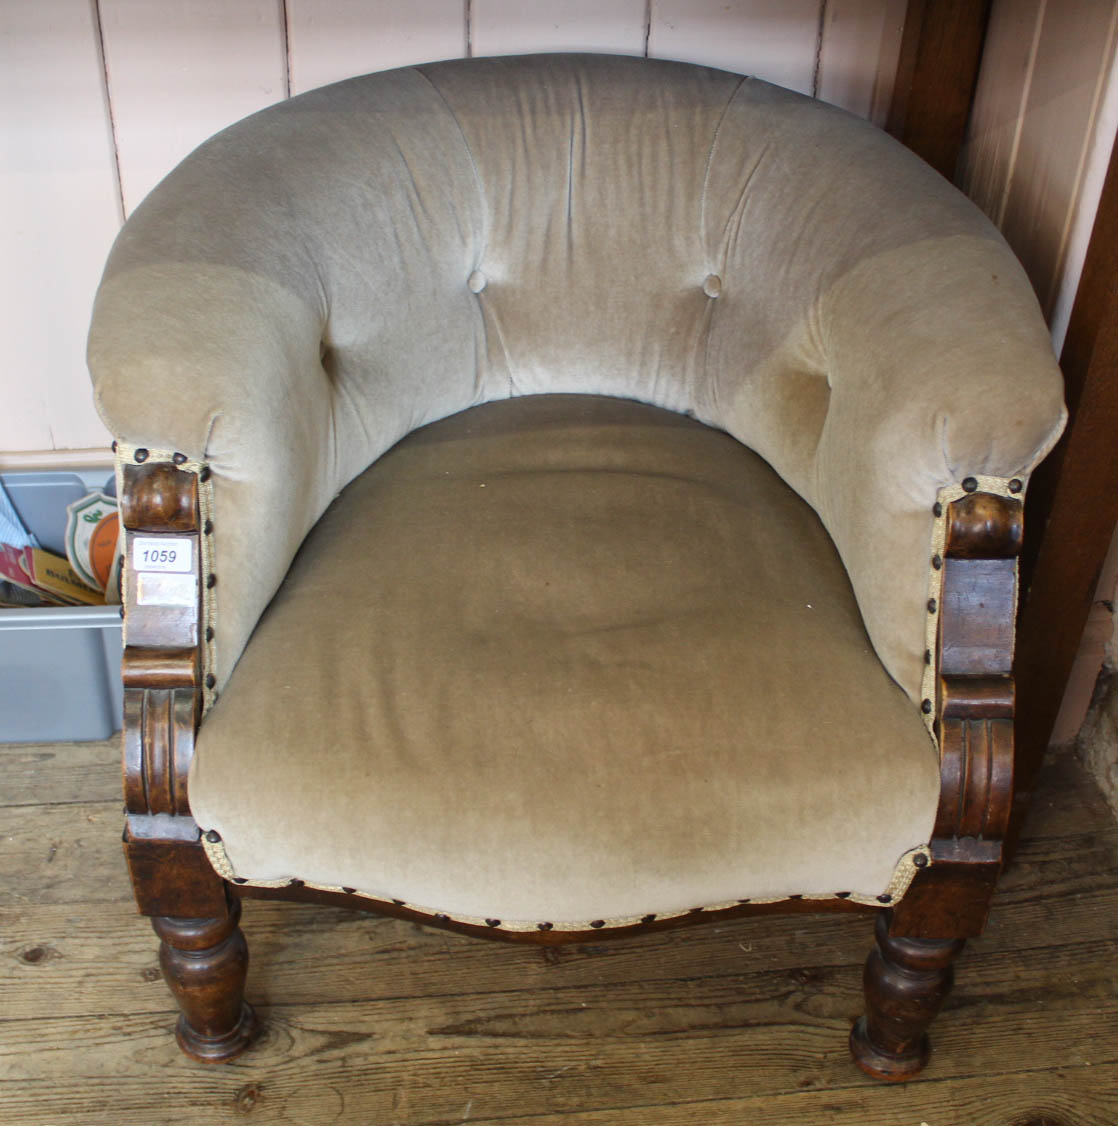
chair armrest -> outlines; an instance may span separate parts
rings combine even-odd
[[[934,506],[969,477],[985,488],[1022,495],[1030,472],[1056,442],[1066,420],[1061,377],[1032,291],[1021,267],[1000,238],[985,239],[959,236],[903,248],[865,261],[832,288],[821,319],[830,365],[831,401],[817,451],[812,501],[835,541],[849,573],[871,638],[886,667],[915,701],[924,697],[926,599],[934,592],[933,546]]]
[[[119,443],[118,456],[132,458],[138,446],[154,461],[179,454],[203,466],[204,513],[212,522],[203,558],[207,566],[207,620],[215,623],[215,635],[206,649],[206,668],[220,690],[303,539],[341,486],[331,385],[320,361],[321,324],[317,311],[274,281],[233,268],[195,263],[138,267],[108,274],[97,297],[88,353],[98,410]]]

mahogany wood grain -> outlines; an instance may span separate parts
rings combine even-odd
[[[198,495],[197,476],[165,462],[147,463],[124,466],[121,502],[121,518],[124,526],[135,531],[183,533],[198,530]]]
[[[1012,558],[1019,554],[1023,540],[1023,506],[1020,501],[994,494],[976,491],[950,504],[946,543],[946,553],[953,558]]]
[[[1118,145],[1112,154],[1061,356],[1070,422],[1058,446],[1032,476],[1027,517],[1034,532],[1021,563],[1025,593],[1018,626],[1017,676],[1022,689],[1017,723],[1018,761],[1018,794],[1008,835],[1008,850],[1013,853],[1083,634],[1099,575],[1118,521],[1118,275]]]
[[[873,1078],[904,1082],[919,1073],[929,1061],[930,1045],[927,1030],[949,993],[953,983],[953,962],[965,945],[965,940],[911,939],[890,934],[890,912],[881,912],[875,924],[876,943],[867,960],[864,972],[864,987],[868,1011],[854,1026],[850,1039],[852,1053],[858,1066]]]
[[[974,719],[983,718],[1013,718],[1016,694],[1014,679],[1007,676],[941,676],[939,690],[940,704],[939,713],[943,718],[962,717]]]
[[[1013,775],[1013,742],[1012,719],[975,719],[951,718],[941,724],[941,800],[934,832],[936,838],[984,838],[1000,841],[1012,801]]]
[[[948,558],[944,562],[944,583],[941,604],[941,644],[940,671],[948,675],[995,676],[1008,675],[1012,666],[1016,604],[1016,579],[1015,560],[1011,558]]]
[[[195,597],[189,605],[168,604],[141,596],[142,574],[127,566],[124,590],[127,641],[122,664],[124,688],[123,770],[127,820],[124,849],[139,912],[150,917],[162,941],[160,957],[163,974],[181,1009],[176,1039],[185,1053],[202,1062],[223,1062],[241,1053],[253,1037],[257,1021],[243,998],[248,951],[239,926],[240,900],[230,903],[225,884],[207,859],[189,805],[188,776],[201,709],[202,659],[199,643],[200,595],[199,495],[197,475],[165,463],[146,463],[146,454],[139,464],[125,466],[122,511],[129,554],[137,532],[188,538]]]
[[[124,685],[129,688],[144,689],[155,689],[180,688],[193,690],[200,687],[199,655],[196,648],[146,648],[130,645],[123,654],[122,674]]]
[[[219,917],[227,912],[225,883],[214,871],[196,835],[193,840],[174,840],[163,838],[147,838],[135,836],[127,826],[122,840],[138,911],[144,916]]]
[[[198,705],[198,693],[176,688],[124,689],[123,743],[124,791],[127,813],[189,815],[188,773],[194,747],[194,735]]]
[[[908,0],[892,102],[886,126],[888,131],[944,176],[953,182],[976,87],[990,5],[988,0]]]
[[[165,981],[178,1002],[181,1012],[176,1029],[176,1038],[183,1051],[193,1059],[207,1063],[224,1063],[242,1054],[257,1033],[257,1023],[253,1009],[243,999],[248,966],[247,944],[239,927],[240,904],[235,901],[229,913],[210,918],[154,917],[151,923],[161,940],[160,965]]]
[[[966,938],[982,934],[1001,865],[1001,844],[1012,805],[1014,766],[1013,715],[1015,696],[1012,668],[1017,556],[1021,543],[1021,505],[1011,499],[973,492],[949,504],[941,604],[929,603],[928,610],[939,615],[935,661],[940,674],[934,704],[941,759],[941,789],[928,862],[921,867],[901,901],[876,920],[877,944],[865,967],[866,1014],[851,1033],[850,1046],[859,1068],[885,1081],[910,1079],[926,1065],[930,1050],[927,1030],[952,985],[951,963]]]
[[[201,704],[201,657],[198,641],[199,604],[179,606],[147,605],[139,593],[139,577],[132,567],[127,567],[124,588],[127,642],[121,666],[124,685],[123,768],[126,812],[137,815],[171,815],[189,818],[188,776]],[[137,526],[150,534],[188,535],[191,543],[192,577],[199,588],[200,562],[197,540],[198,490],[196,475],[163,463],[125,466],[122,504],[129,547]],[[171,839],[182,839],[182,829],[171,829]]]
[[[1013,620],[1016,608],[1016,558],[1022,542],[1022,504],[1009,498],[974,492],[949,505],[938,655],[940,675],[936,701],[941,757],[941,794],[931,845],[932,863],[917,875],[890,922],[894,934],[942,940],[980,936],[984,928],[1001,863],[1000,843],[1011,807],[1014,781],[1013,718],[1016,693],[1010,672],[1013,658]]]
[[[931,846],[933,862],[917,876],[896,909],[891,926],[896,933],[943,940],[981,936],[986,928],[991,902],[1001,870],[1001,842],[949,842],[934,840]]]
[[[1001,841],[1012,805],[1014,750],[1012,721],[1015,689],[1011,677],[941,677],[939,696],[941,772],[941,793],[933,840],[956,841],[960,838],[983,838],[988,841]]]

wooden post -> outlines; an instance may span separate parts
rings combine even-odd
[[[909,0],[906,14],[894,91],[886,126],[888,131],[953,183],[957,164],[962,147],[979,72],[990,4],[988,0]]]
[[[121,509],[127,559],[125,570],[126,645],[123,658],[124,706],[123,765],[126,818],[124,848],[140,913],[150,917],[161,942],[160,960],[165,979],[181,1009],[176,1036],[183,1051],[201,1062],[224,1062],[242,1053],[255,1034],[257,1020],[243,998],[249,954],[238,924],[242,908],[205,856],[199,827],[191,816],[187,790],[189,769],[201,709],[202,673],[200,637],[202,582],[198,474],[168,462],[149,460],[149,450],[137,450],[124,470]],[[144,553],[153,553],[153,570],[142,570]]]
[[[1012,803],[1014,684],[1011,674],[1016,596],[1016,558],[1023,540],[1022,503],[1014,497],[978,492],[975,478],[962,481],[963,496],[947,505],[943,555],[932,557],[932,568],[943,573],[941,598],[928,600],[928,612],[937,616],[937,651],[926,655],[937,671],[937,700],[924,700],[925,711],[935,715],[940,752],[941,792],[929,853],[897,907],[880,915],[876,924],[877,940],[864,969],[866,1015],[855,1024],[849,1041],[856,1064],[869,1075],[883,1080],[906,1080],[926,1065],[931,1050],[927,1030],[952,987],[952,963],[967,939],[982,933],[1002,861],[1002,843]],[[1021,481],[1008,482],[1009,492],[1021,491]]]
[[[1118,518],[1118,145],[1111,159],[1061,357],[1070,419],[1061,442],[1034,475],[1028,498],[1028,520],[1032,536],[1022,559],[1023,605],[1019,620],[1016,670],[1020,700],[1017,712],[1017,795],[1007,839],[1007,852],[1014,848],[1057,716],[1087,620],[1094,593]]]

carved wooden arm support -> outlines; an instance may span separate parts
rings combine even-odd
[[[123,762],[126,823],[124,846],[141,912],[152,916],[216,917],[226,913],[224,885],[205,857],[188,801],[188,774],[201,707],[203,670],[199,637],[201,606],[198,475],[168,462],[147,462],[146,451],[136,451],[137,464],[123,466],[121,500],[125,558],[123,596],[125,612]]]
[[[931,599],[927,610],[938,616],[936,653],[929,655],[938,671],[936,701],[925,701],[925,709],[934,708],[941,760],[941,792],[931,844],[931,864],[919,873],[894,914],[891,930],[894,934],[941,939],[969,937],[981,933],[1002,858],[1002,840],[1007,828],[1013,793],[1013,722],[1015,695],[1012,673],[1017,577],[1016,559],[1022,544],[1023,506],[1019,499],[974,490],[948,505],[944,554],[932,559],[932,566],[944,572],[939,606]]]

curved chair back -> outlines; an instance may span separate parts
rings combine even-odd
[[[223,583],[214,594],[217,680],[223,681],[306,532],[345,483],[413,428],[486,400],[542,392],[582,392],[634,398],[690,414],[726,430],[758,452],[818,511],[843,557],[871,637],[888,670],[915,700],[921,695],[933,506],[938,490],[971,476],[1024,479],[1063,425],[1059,377],[1030,285],[999,234],[969,202],[903,147],[856,117],[756,80],[685,64],[603,56],[558,55],[449,62],[358,78],[306,94],[252,116],[198,148],[134,213],[116,244],[98,300],[89,351],[101,408],[114,434],[150,443],[152,434],[213,470],[216,566]],[[153,401],[136,405],[129,380],[139,364]]]

